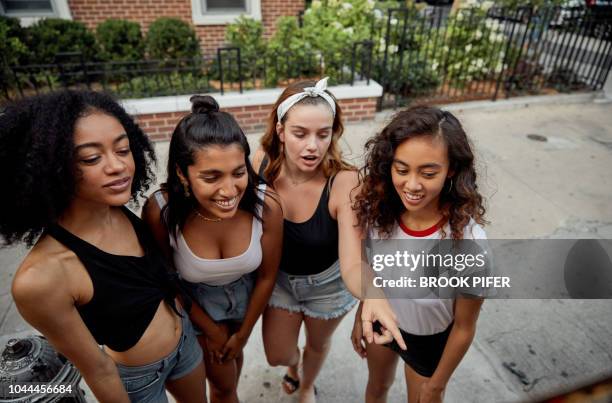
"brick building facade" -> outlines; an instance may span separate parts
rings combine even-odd
[[[165,141],[170,139],[173,130],[180,119],[188,113],[191,104],[187,95],[138,99],[126,99],[122,101],[128,113],[135,117],[139,124],[153,141]],[[222,110],[231,113],[236,119],[245,133],[259,133],[263,132],[267,124],[273,105],[283,91],[282,87],[272,89],[248,90],[243,93],[233,92],[228,92],[223,95],[219,94],[214,95]],[[382,88],[378,83],[361,81],[350,85],[331,86],[329,89],[335,96],[342,111],[344,123],[372,120],[375,116],[378,98],[382,95]]]
[[[277,19],[282,16],[295,16],[304,9],[305,0],[47,0],[35,1],[23,0],[20,4],[0,2],[0,13],[20,18],[22,25],[28,25],[41,18],[50,17],[72,19],[83,23],[92,31],[102,22],[110,18],[129,20],[140,24],[142,31],[146,33],[151,23],[159,17],[172,17],[181,19],[193,27],[200,41],[201,47],[205,54],[212,53],[225,42],[225,27],[243,13],[263,22],[264,36],[269,37],[274,33]],[[139,99],[123,99],[124,105],[150,137],[156,141],[168,140],[176,124],[190,109],[189,96],[169,96]],[[216,99],[224,110],[233,114],[246,133],[263,132],[272,108],[282,89],[251,90],[240,93],[230,91],[227,95],[215,94]],[[330,88],[339,101],[346,123],[373,119],[376,110],[377,100],[383,93],[380,84],[359,82]],[[27,10],[20,6],[29,3]],[[31,6],[40,8],[32,11]]]
[[[170,140],[172,132],[181,118],[184,117],[187,111],[156,113],[135,115],[136,120],[143,130],[148,134],[150,139],[154,141],[166,141]],[[273,105],[255,105],[253,106],[245,106],[222,108],[225,112],[231,113],[235,118],[245,133],[260,133],[265,130],[267,121]],[[342,109],[343,118],[345,123],[373,120],[376,110],[377,97],[371,97],[369,98],[356,98],[343,100],[339,100],[339,104]]]
[[[194,27],[204,54],[212,53],[225,42],[225,28],[227,24],[235,21],[238,16],[244,14],[262,22],[264,27],[264,36],[269,37],[274,33],[277,19],[281,16],[296,16],[305,8],[305,0],[36,0],[21,0],[17,2],[0,2],[0,14],[21,19],[21,25],[29,25],[41,18],[58,18],[71,19],[82,22],[92,30],[105,20],[111,18],[128,20],[139,23],[144,34],[148,29],[150,24],[159,17],[173,17],[181,19]]]
[[[203,25],[195,23],[193,18],[194,8],[191,0],[68,0],[69,8],[74,20],[84,22],[90,29],[94,29],[98,24],[109,18],[124,19],[140,23],[144,34],[152,21],[160,17],[173,17],[180,18],[194,27],[202,48],[205,53],[213,52],[224,43],[225,24],[211,25]],[[259,4],[261,17],[264,27],[264,36],[269,37],[274,33],[276,21],[281,16],[295,16],[304,9],[304,0],[260,0]]]

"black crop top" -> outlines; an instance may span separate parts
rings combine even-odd
[[[338,225],[336,220],[332,218],[328,207],[331,188],[335,177],[330,177],[323,190],[314,214],[306,222],[296,223],[285,219],[283,227],[283,237],[282,254],[279,269],[290,275],[311,275],[323,272],[338,260]],[[261,177],[268,161],[266,156],[261,165],[259,173]]]
[[[174,299],[177,291],[172,274],[158,250],[144,223],[126,208],[121,208],[129,219],[144,251],[143,257],[114,255],[103,251],[76,236],[57,224],[50,226],[46,232],[75,253],[86,269],[92,281],[94,291],[92,299],[87,303],[76,308],[98,344],[107,346],[113,350],[120,352],[128,350],[136,344],[142,336],[153,318],[161,301],[165,299],[177,314]]]
[[[290,275],[313,275],[324,271],[338,260],[338,230],[337,221],[330,216],[328,204],[330,191],[334,177],[327,181],[316,209],[312,217],[304,222],[298,224],[284,219],[284,233],[281,260],[279,269]]]

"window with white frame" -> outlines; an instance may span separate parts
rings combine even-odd
[[[0,14],[21,19],[24,25],[45,17],[51,17],[71,19],[71,16],[68,4],[68,0],[0,0]]]
[[[194,25],[216,25],[232,23],[241,15],[245,15],[257,20],[261,20],[261,0],[192,0],[192,12]]]

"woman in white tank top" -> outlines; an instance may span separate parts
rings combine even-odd
[[[229,113],[221,112],[217,103],[211,96],[193,96],[192,100],[192,112],[179,122],[173,134],[170,145],[167,182],[148,200],[143,212],[143,217],[155,234],[161,247],[172,262],[193,300],[190,317],[199,334],[198,338],[204,352],[204,361],[213,401],[238,403],[237,386],[243,361],[242,349],[246,343],[254,325],[265,308],[274,286],[279,263],[282,240],[282,211],[276,197],[254,171],[249,162],[249,146],[245,136],[233,117]]]

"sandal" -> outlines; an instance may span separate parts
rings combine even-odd
[[[284,390],[286,394],[290,395],[294,393],[298,390],[300,383],[299,379],[296,379],[292,378],[288,373],[283,376],[282,382],[283,390]]]

